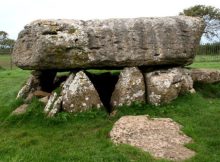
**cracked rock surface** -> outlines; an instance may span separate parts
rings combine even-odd
[[[130,105],[131,103],[136,101],[137,102],[144,103],[145,101],[145,87],[144,78],[142,74],[138,68],[137,67],[133,67],[129,68],[127,67],[122,70],[119,76],[119,79],[116,85],[111,98],[111,105],[114,107],[125,105]]]
[[[203,32],[204,26],[202,19],[192,17],[180,16],[176,16],[172,17],[142,18],[118,19],[94,20],[83,21],[81,20],[69,20],[65,19],[53,20],[38,20],[26,25],[19,35],[13,50],[13,62],[19,67],[23,69],[41,70],[45,69],[62,70],[67,70],[77,68],[90,68],[138,66],[161,65],[184,65],[192,63],[196,47],[199,45],[200,38]]]
[[[182,68],[169,68],[171,69],[163,70],[159,70],[151,72],[145,74],[146,83],[147,91],[147,97],[148,103],[154,104],[155,105],[159,105],[163,103],[168,103],[177,98],[179,94],[183,94],[187,92],[194,92],[193,85],[193,80],[192,80],[190,71],[186,69]]]
[[[63,92],[61,92],[63,96],[63,100],[62,107],[63,105],[63,110],[69,112],[80,112],[85,111],[92,108],[99,108],[103,105],[100,99],[99,95],[94,86],[87,76],[83,71],[79,71],[81,72],[76,73],[75,77],[68,79],[68,86],[65,86],[67,87],[63,89]]]

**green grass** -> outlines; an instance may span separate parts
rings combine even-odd
[[[216,69],[220,69],[220,61],[218,62],[195,62],[191,65],[188,67],[197,68],[201,68]]]
[[[201,55],[196,55],[195,60],[195,62],[211,62],[220,61],[220,54],[213,54],[209,53],[211,54]]]
[[[16,94],[22,84],[29,75],[29,71],[15,70],[0,70],[0,148],[0,162],[26,161],[43,162],[78,161],[99,162],[103,161],[110,162],[117,161],[121,162],[134,161],[146,162],[151,161],[160,161],[153,158],[147,153],[133,147],[126,145],[114,145],[109,138],[109,133],[115,121],[125,115],[135,115],[148,114],[152,117],[169,117],[180,123],[184,126],[183,131],[189,136],[193,138],[194,143],[186,145],[197,152],[196,156],[189,160],[191,162],[220,162],[220,96],[219,92],[220,88],[220,84],[208,85],[196,85],[197,94],[188,94],[181,96],[176,100],[170,104],[157,107],[149,105],[135,104],[129,107],[121,107],[115,117],[109,117],[105,110],[94,110],[82,113],[71,115],[63,112],[52,119],[47,119],[42,112],[44,106],[35,99],[29,106],[29,111],[23,115],[15,117],[10,116],[10,113],[23,102],[21,100],[15,101]]]
[[[3,55],[4,54],[0,54],[0,69],[10,69],[11,67],[11,56],[7,54]],[[12,68],[15,69],[16,68],[15,65],[12,65]]]
[[[193,64],[188,67],[197,68],[201,68],[216,69],[220,69],[220,55],[197,55],[195,59]]]

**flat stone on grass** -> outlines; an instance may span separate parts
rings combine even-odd
[[[195,152],[183,146],[191,141],[191,138],[185,135],[181,131],[181,126],[169,118],[151,118],[146,115],[142,115],[140,116],[126,116],[122,117],[114,124],[113,128],[110,133],[110,136],[114,143],[119,144],[128,144],[142,149],[150,153],[153,157],[157,158],[161,158],[170,160],[179,161],[185,160],[195,155]]]
[[[26,113],[28,108],[28,104],[24,104],[20,106],[14,110],[11,114],[12,115],[20,115]]]

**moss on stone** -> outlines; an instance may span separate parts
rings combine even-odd
[[[62,89],[60,86],[56,88],[53,92],[56,92],[58,95],[58,97],[61,93]]]
[[[88,57],[88,53],[81,49],[74,49],[76,50],[71,50],[72,60],[72,61],[74,64],[75,65],[85,65],[88,61],[89,60]]]
[[[75,33],[76,31],[76,30],[73,26],[73,28],[68,29],[68,33],[71,34]]]

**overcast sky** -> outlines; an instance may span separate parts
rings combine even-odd
[[[142,17],[165,16],[173,16],[177,15],[184,9],[194,5],[200,4],[207,5],[211,5],[215,7],[220,8],[220,0],[1,0],[0,19],[0,30],[4,30],[8,33],[10,38],[16,39],[18,34],[23,28],[26,24],[36,19],[49,19],[47,18],[60,19],[64,18],[67,19],[81,19],[85,20],[90,19],[121,18]]]

